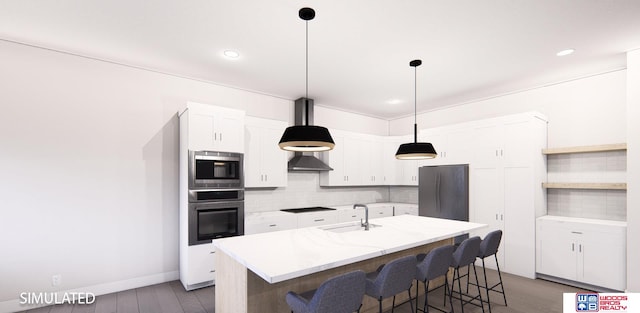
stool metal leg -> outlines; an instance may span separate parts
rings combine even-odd
[[[497,255],[494,255],[496,261],[496,265],[499,277],[501,289],[503,289],[502,290],[503,297],[504,301],[506,307],[507,305],[506,295],[503,283],[501,276],[501,273],[498,262]]]
[[[483,268],[483,272],[485,284],[485,288],[486,292],[487,300],[489,311],[491,313],[492,311],[491,307],[490,294],[489,296],[490,292],[488,285],[488,281],[486,272],[485,261],[483,257],[482,262]]]
[[[485,312],[484,307],[483,301],[482,297],[479,283],[477,275],[477,273],[476,268],[474,263],[473,270],[474,268],[474,274],[476,282],[477,289],[478,291],[478,295],[480,299],[480,303],[482,307],[482,311],[483,313]],[[468,279],[470,278],[469,276]]]

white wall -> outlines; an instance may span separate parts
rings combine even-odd
[[[45,292],[77,289],[102,293],[178,279],[178,121],[176,113],[184,108],[187,100],[242,109],[249,115],[293,122],[293,101],[57,52],[8,42],[0,41],[0,109],[0,200],[0,247],[3,256],[0,262],[0,312],[14,311],[20,292]],[[340,121],[344,113],[351,122],[351,130],[376,134],[387,133],[387,122],[325,108],[318,108],[317,122],[330,122],[333,111]],[[290,183],[292,189],[265,190],[255,191],[258,198],[282,196],[318,191],[317,173],[294,175]],[[388,188],[353,188],[346,190],[330,189],[320,191],[336,200],[345,201],[352,199],[368,202],[388,200]],[[52,288],[51,281],[53,274],[62,274],[62,286]],[[253,191],[249,191],[246,199],[251,203]],[[293,199],[289,204],[298,204],[300,199]]]
[[[440,110],[418,114],[418,128],[428,128],[529,111],[538,111],[548,116],[548,147],[558,147],[617,143],[626,142],[626,70],[613,72],[553,85],[487,99]],[[411,133],[413,125],[413,116],[390,121],[390,135],[400,135]]]
[[[640,292],[640,268],[637,267],[640,263],[640,252],[637,248],[637,244],[635,240],[640,237],[640,125],[639,121],[640,115],[640,50],[636,50],[628,53],[627,58],[627,140],[628,147],[627,154],[627,240],[627,289],[631,292]]]

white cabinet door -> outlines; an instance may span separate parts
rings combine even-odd
[[[189,124],[188,138],[189,144],[189,150],[200,151],[202,150],[215,151],[214,130],[214,116],[197,113],[191,110],[186,114],[189,114],[188,122]]]
[[[188,262],[189,264],[186,284],[193,285],[215,280],[215,247],[211,244],[201,244],[201,245],[188,246]]]
[[[537,247],[538,251],[537,260],[537,272],[545,274],[575,280],[577,271],[576,252],[576,245],[574,236],[566,229],[560,225],[547,223],[538,223],[537,228]]]
[[[320,172],[320,186],[356,186],[365,184],[362,175],[365,160],[360,158],[366,154],[361,151],[364,145],[362,139],[356,134],[334,130],[331,130],[332,136],[336,145],[333,150],[320,153],[320,159],[334,169],[332,171]]]
[[[346,185],[351,186],[363,185],[362,169],[361,171],[363,161],[361,158],[361,154],[362,140],[358,138],[348,136],[345,137],[344,158],[344,173],[346,177]]]
[[[235,152],[244,153],[244,116],[232,115],[227,116],[222,113],[214,118],[214,151]]]
[[[504,256],[504,268],[511,273],[518,273],[523,276],[531,278],[535,278],[535,236],[536,234],[534,202],[534,192],[536,188],[540,188],[540,185],[535,185],[534,180],[533,167],[504,168],[504,224],[503,233],[508,235],[502,237],[501,250]]]
[[[360,149],[358,158],[360,161],[362,176],[362,185],[384,185],[384,171],[383,162],[384,144],[381,137],[376,136],[368,136],[361,141]]]
[[[244,153],[244,111],[237,110],[209,105],[189,102],[187,106],[188,121],[189,125],[188,130],[188,144],[189,150],[201,150]]]
[[[245,187],[285,187],[287,184],[287,152],[279,148],[277,144],[286,126],[286,122],[250,117],[246,117],[247,124],[246,126],[244,167],[245,171]]]
[[[347,181],[345,169],[345,134],[335,130],[330,130],[335,143],[334,149],[320,153],[319,158],[333,169],[332,171],[325,171],[320,173],[320,186],[343,186],[347,185]]]
[[[487,233],[497,230],[503,230],[503,235],[502,242],[497,255],[501,267],[504,271],[505,259],[504,260],[505,247],[504,242],[506,238],[504,215],[504,178],[502,168],[472,168],[470,174],[470,199],[471,204],[470,211],[470,221],[478,223],[487,224],[489,227],[473,232],[473,235],[483,238]],[[484,260],[488,268],[496,269],[495,258],[488,258]]]
[[[616,290],[624,290],[626,287],[626,234],[621,228],[617,231],[588,231],[583,234],[581,242],[578,243],[578,264],[583,263],[579,268],[578,276],[583,282]]]
[[[392,139],[386,139],[384,143],[383,154],[382,158],[383,170],[383,180],[385,185],[398,185],[398,179],[401,175],[397,173],[402,170],[398,165],[398,161],[395,157],[399,144]]]

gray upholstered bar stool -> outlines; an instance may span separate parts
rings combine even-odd
[[[395,307],[395,299],[396,295],[406,290],[409,295],[409,302],[411,306],[411,312],[413,312],[413,304],[411,294],[411,287],[416,275],[416,269],[417,261],[416,256],[406,256],[392,261],[386,264],[378,271],[367,274],[365,294],[378,300],[379,304],[379,312],[382,313],[382,300],[389,297],[393,296],[392,313]]]
[[[351,313],[355,311],[359,311],[365,291],[365,283],[366,277],[364,271],[358,270],[330,278],[321,284],[318,289],[310,291],[300,294],[290,291],[286,294],[286,301],[293,313]]]
[[[444,286],[445,290],[445,297],[449,294],[449,301],[451,308],[453,308],[451,294],[448,288],[448,272],[455,246],[449,245],[433,249],[427,254],[421,254],[417,256],[418,260],[416,278],[418,282],[416,285],[416,311],[419,310],[418,302],[419,286],[419,281],[423,282],[425,289],[425,299],[422,311],[425,312],[429,312],[430,307],[443,312],[449,312],[428,304],[429,282],[434,279],[443,276],[445,277],[445,283],[442,285],[435,288],[434,289],[440,288]]]
[[[503,294],[503,297],[505,306],[507,306],[507,302],[504,287],[498,262],[497,254],[502,235],[502,230],[496,230],[487,234],[481,243],[477,257],[482,260],[484,280],[484,285],[479,287],[485,289],[486,293],[489,312],[491,312],[490,291]],[[489,257],[494,256],[499,277],[499,282],[489,287],[485,264],[485,258]],[[498,291],[497,287],[501,287]]]
[[[463,241],[453,254],[450,266],[454,268],[454,272],[451,289],[452,294],[457,293],[459,297],[455,298],[460,300],[462,312],[464,313],[464,305],[469,304],[475,305],[481,307],[483,313],[485,312],[482,297],[480,290],[475,266],[473,266],[474,273],[476,273],[475,277],[478,294],[477,296],[471,296],[470,294],[462,292],[460,279],[463,277],[470,279],[469,269],[474,262],[479,251],[481,241],[480,237],[475,236],[467,239]],[[459,270],[463,267],[467,267],[467,273],[461,276]],[[455,291],[455,284],[457,280],[458,286],[458,292]],[[479,305],[473,301],[477,299],[481,300]]]

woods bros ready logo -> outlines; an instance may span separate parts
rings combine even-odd
[[[576,293],[576,312],[627,312],[627,305],[628,297],[624,294],[609,294],[587,293]]]

